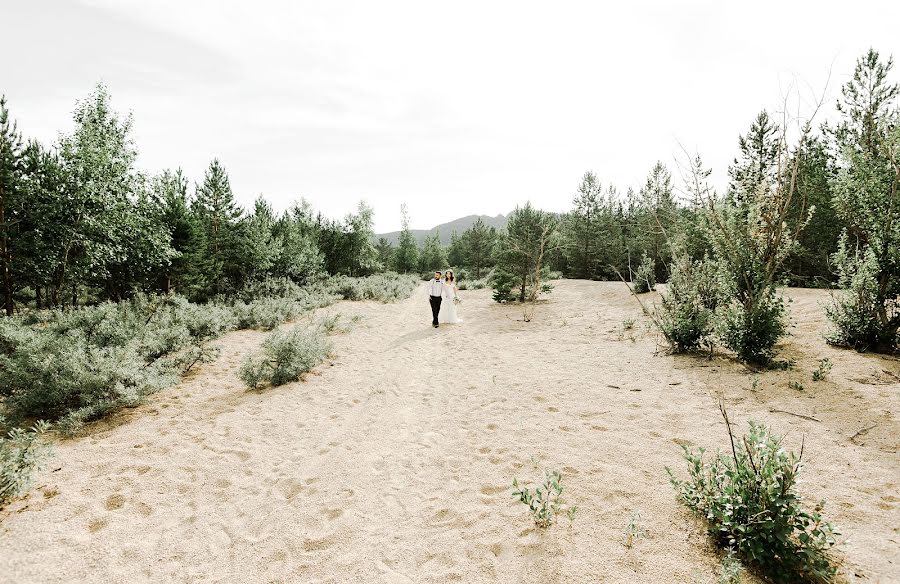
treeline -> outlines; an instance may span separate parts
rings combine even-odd
[[[0,99],[0,259],[3,275],[2,289],[4,310],[11,316],[19,304],[47,308],[129,298],[135,293],[177,292],[199,302],[220,294],[233,293],[250,283],[272,277],[287,278],[299,284],[325,274],[368,275],[383,270],[374,244],[373,212],[363,203],[342,221],[327,219],[301,200],[279,215],[260,197],[248,212],[237,205],[225,167],[214,158],[199,183],[192,185],[180,169],[148,177],[134,169],[137,150],[131,138],[132,118],[118,116],[111,108],[109,93],[100,86],[75,108],[75,130],[49,147],[34,140],[25,141],[11,118],[5,98]]]

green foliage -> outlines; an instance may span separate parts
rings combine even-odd
[[[6,436],[0,436],[0,508],[13,499],[26,491],[30,483],[32,472],[38,464],[45,450],[40,441],[41,436],[50,428],[47,423],[39,421],[29,429],[15,428],[9,431]],[[5,427],[5,420],[0,415],[0,428]]]
[[[835,210],[847,226],[834,259],[840,278],[840,285],[848,290],[838,297],[827,313],[833,329],[827,337],[829,342],[863,351],[893,352],[897,350],[900,325],[900,163],[897,157],[900,146],[900,113],[894,104],[900,92],[900,85],[887,83],[887,78],[893,65],[892,60],[882,61],[878,53],[871,50],[857,62],[853,78],[842,87],[843,100],[837,104],[844,118],[834,133],[839,152],[839,169],[833,183]]]
[[[567,506],[561,497],[563,490],[561,483],[562,477],[558,471],[545,471],[545,478],[543,483],[532,488],[521,484],[514,478],[513,483],[513,491],[512,495],[529,508],[536,526],[540,528],[546,528],[552,525],[560,513],[564,513],[569,517],[570,521],[574,520],[574,516],[577,508],[573,506]]]
[[[361,278],[351,278],[336,276],[329,279],[326,284],[326,290],[346,300],[374,300],[386,303],[395,302],[409,298],[418,285],[416,277],[388,272]]]
[[[512,302],[515,298],[513,293],[513,289],[517,282],[516,277],[512,274],[501,269],[496,269],[493,273],[489,282],[493,289],[492,297],[495,302],[502,303]]]
[[[507,295],[515,296],[521,302],[527,301],[532,302],[548,290],[542,283],[549,278],[549,267],[546,260],[551,250],[558,246],[558,219],[553,215],[533,208],[530,203],[518,208],[509,217],[506,230],[501,235],[498,247],[497,268],[494,275],[495,300],[503,302]]]
[[[448,260],[446,250],[441,243],[438,235],[435,234],[425,239],[419,258],[420,266],[420,271],[433,273],[434,269],[443,271],[448,265]]]
[[[644,253],[642,260],[635,273],[633,279],[633,288],[636,293],[645,293],[655,290],[656,280],[655,274],[656,270],[655,261]]]
[[[697,351],[707,341],[712,332],[712,314],[703,286],[704,263],[700,261],[693,261],[685,254],[680,254],[673,262],[672,272],[664,294],[660,296],[661,305],[655,309],[656,323],[674,353]]]
[[[119,408],[138,404],[144,396],[174,383],[185,368],[214,355],[207,343],[235,325],[229,311],[216,307],[198,307],[179,297],[156,297],[137,296],[129,301],[117,304],[109,303],[73,311],[48,313],[44,322],[29,326],[16,319],[0,321],[0,383],[3,406],[14,421],[38,418],[60,421],[60,429],[67,433],[76,432],[84,424]]]
[[[641,520],[641,515],[639,511],[635,511],[631,513],[625,529],[625,547],[631,549],[636,541],[644,537],[645,531],[640,522]]]
[[[733,455],[729,456],[718,453],[708,461],[702,449],[694,453],[685,446],[683,455],[688,464],[689,480],[679,480],[667,469],[680,500],[708,521],[710,534],[722,548],[731,548],[746,562],[774,582],[833,582],[837,570],[828,552],[835,542],[835,528],[821,517],[822,502],[812,511],[805,511],[794,488],[802,457],[786,451],[780,441],[767,428],[751,422],[749,433],[737,442],[729,430]]]
[[[821,359],[817,368],[813,371],[812,376],[813,381],[822,381],[826,379],[830,372],[833,367],[832,361],[828,358]]]
[[[736,353],[738,358],[746,362],[758,364],[769,364],[776,353],[775,346],[779,339],[785,335],[787,327],[784,302],[773,287],[768,287],[756,297],[752,303],[742,304],[735,302],[721,304],[715,314],[714,328],[721,343]]]
[[[248,355],[243,362],[239,371],[239,377],[251,390],[267,384],[276,386],[299,380],[303,375],[325,360],[331,349],[330,344],[321,330],[295,328],[288,331],[276,330],[266,338],[259,353]]]
[[[402,223],[402,228],[397,249],[394,255],[395,268],[398,273],[410,273],[419,270],[419,251],[416,241],[409,228],[409,218],[407,208],[405,204],[401,205]],[[441,269],[436,267],[430,267],[427,269]]]
[[[732,549],[729,549],[722,559],[720,565],[719,584],[740,584],[743,571],[742,565]]]

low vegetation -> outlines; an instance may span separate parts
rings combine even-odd
[[[801,582],[824,583],[834,582],[837,567],[829,551],[835,543],[837,533],[821,514],[824,502],[819,503],[812,512],[805,510],[795,488],[802,457],[785,450],[780,439],[765,427],[751,422],[748,434],[737,440],[733,436],[726,411],[722,406],[722,413],[728,428],[731,445],[731,456],[718,453],[708,460],[702,448],[695,452],[684,446],[684,457],[688,464],[689,479],[680,480],[668,469],[672,484],[682,502],[708,521],[710,534],[721,548],[733,550],[747,565],[756,569],[766,578],[777,583]]]
[[[532,488],[526,485],[520,484],[517,479],[513,479],[513,496],[528,507],[536,526],[540,528],[546,528],[552,525],[560,514],[565,514],[570,521],[574,521],[575,514],[577,510],[576,506],[566,505],[562,498],[563,489],[561,485],[562,478],[558,470],[546,471],[543,483]]]
[[[44,422],[39,422],[29,429],[13,428],[4,437],[0,437],[0,509],[12,499],[23,493],[29,486],[32,472],[38,464],[44,449],[40,439],[50,426]],[[0,416],[0,428],[6,427],[4,420]]]
[[[324,361],[332,349],[322,330],[315,328],[307,329],[296,327],[289,330],[276,330],[265,339],[260,352],[248,355],[243,362],[239,371],[239,377],[249,389],[256,389],[267,385],[276,386],[299,380],[302,376]]]

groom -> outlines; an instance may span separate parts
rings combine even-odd
[[[441,279],[442,275],[442,271],[435,271],[434,275],[434,279],[430,281],[428,286],[430,301],[433,317],[433,327],[438,329],[439,325],[438,321],[443,292],[443,287],[444,285]]]

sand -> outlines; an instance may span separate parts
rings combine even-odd
[[[771,425],[796,450],[805,437],[805,464],[799,489],[810,504],[827,497],[826,513],[843,533],[838,553],[851,582],[900,582],[900,397],[900,361],[827,347],[821,339],[823,291],[791,290],[792,336],[785,341],[783,356],[797,360],[794,370],[756,373],[726,357],[668,356],[657,350],[657,338],[622,284],[562,281],[527,324],[518,307],[493,304],[488,290],[462,292],[461,325],[432,329],[425,292],[395,305],[344,302],[323,311],[362,318],[349,332],[335,337],[335,357],[303,381],[259,392],[247,392],[235,376],[242,356],[259,345],[265,333],[237,331],[221,339],[222,356],[175,387],[93,429],[86,437],[57,443],[31,494],[0,512],[0,581],[5,582],[585,582],[716,582],[719,559],[700,523],[675,500],[664,467],[684,473],[679,444],[725,449],[727,437],[716,403],[721,394],[742,430],[749,418]],[[565,518],[547,530],[536,530],[525,507],[511,498],[511,480],[539,480],[543,467],[561,471],[566,500],[579,506],[573,525]],[[636,510],[646,535],[625,548],[625,525]],[[809,375],[823,356],[835,362],[828,381],[812,382]],[[636,320],[633,331],[621,330],[625,318]],[[803,391],[787,387],[790,380],[802,382]]]

